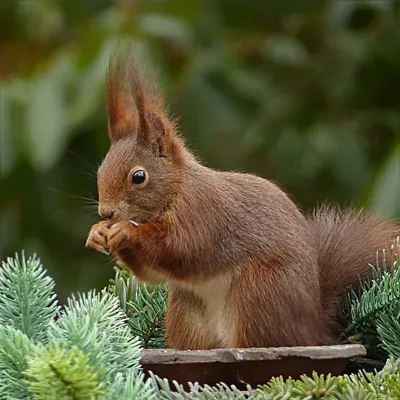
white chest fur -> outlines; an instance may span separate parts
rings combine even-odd
[[[185,289],[193,293],[202,301],[204,308],[204,312],[200,315],[193,315],[193,317],[199,325],[199,329],[207,331],[209,337],[215,338],[215,341],[221,343],[221,347],[232,347],[234,340],[235,316],[230,303],[230,291],[232,280],[231,275],[224,275],[199,283],[184,283]]]
[[[197,310],[188,310],[188,316],[191,329],[200,333],[200,336],[206,338],[214,346],[216,342],[219,347],[233,347],[235,336],[235,321],[236,317],[230,297],[230,290],[233,278],[230,274],[220,276],[204,281],[195,283],[170,280],[166,275],[149,268],[145,268],[142,280],[154,285],[167,281],[170,287],[173,286],[182,288],[194,295],[201,300],[203,306],[201,313]]]

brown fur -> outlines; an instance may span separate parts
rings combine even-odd
[[[99,208],[114,211],[112,220],[95,225],[90,232],[87,245],[102,251],[106,248],[124,262],[141,279],[151,283],[169,282],[169,294],[166,321],[168,345],[181,349],[200,349],[204,348],[313,345],[334,343],[337,335],[337,310],[336,301],[359,274],[368,275],[376,251],[392,242],[400,228],[388,222],[377,222],[377,217],[350,212],[345,213],[329,208],[319,210],[313,218],[306,219],[284,192],[271,182],[253,175],[216,171],[201,165],[185,147],[163,110],[159,95],[153,98],[138,76],[132,60],[118,60],[111,63],[107,80],[107,93],[111,147],[98,172]],[[131,173],[139,166],[146,170],[149,177],[147,185],[139,186],[131,184]],[[141,223],[136,227],[129,219]]]
[[[323,302],[325,324],[332,331],[336,331],[338,327],[338,301],[343,300],[343,295],[350,284],[355,290],[359,285],[359,277],[366,278],[370,275],[371,269],[369,265],[376,265],[376,252],[385,249],[390,252],[390,246],[394,244],[394,240],[400,233],[399,223],[394,221],[385,221],[377,215],[373,215],[365,211],[343,210],[333,207],[323,206],[315,211],[310,219],[311,227],[314,233],[318,255],[318,262],[320,270],[321,291]]]

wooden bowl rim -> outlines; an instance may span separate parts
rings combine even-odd
[[[318,346],[287,347],[271,348],[230,348],[206,350],[186,350],[164,349],[142,349],[141,364],[169,364],[218,363],[237,363],[257,361],[264,361],[279,360],[291,358],[303,358],[314,360],[326,360],[349,359],[355,357],[362,357],[366,355],[366,350],[364,346],[359,344],[348,344],[344,345]]]

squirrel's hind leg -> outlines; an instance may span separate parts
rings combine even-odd
[[[245,269],[232,288],[232,300],[236,313],[234,347],[240,348],[259,347],[307,346],[329,344],[333,342],[323,323],[318,286],[313,286],[312,281],[299,280],[298,271],[302,266],[292,265],[276,266],[256,265]]]

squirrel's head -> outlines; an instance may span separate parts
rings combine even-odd
[[[139,75],[132,59],[125,56],[111,60],[108,70],[106,82],[108,114],[108,126],[111,146],[103,162],[98,171],[99,213],[103,218],[116,222],[122,220],[131,219],[137,222],[149,221],[162,213],[173,199],[181,180],[183,143],[176,133],[174,125],[166,115],[162,107],[161,97],[150,91],[149,85],[144,83]]]

